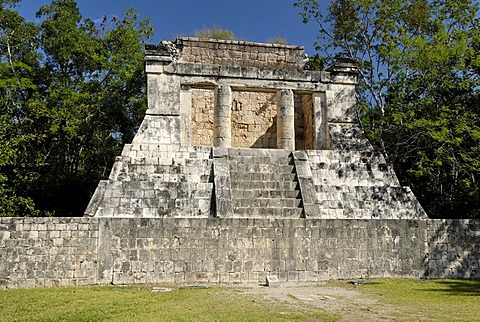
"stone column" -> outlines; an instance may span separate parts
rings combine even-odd
[[[180,134],[181,144],[187,146],[192,145],[191,132],[191,123],[192,97],[191,88],[187,86],[182,86],[180,92]]]
[[[294,95],[292,90],[288,89],[284,89],[277,92],[278,102],[277,125],[277,148],[281,149],[290,150],[295,150],[295,142],[294,119]]]
[[[215,100],[214,123],[214,146],[221,147],[231,147],[231,115],[232,93],[230,86],[220,85],[215,88]]]
[[[328,105],[327,104],[327,97],[331,96],[331,91],[327,91],[322,93],[316,93],[312,94],[313,106],[313,119],[315,138],[315,149],[322,150],[331,149],[330,135],[329,134],[327,120]]]

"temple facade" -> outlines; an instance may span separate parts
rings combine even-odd
[[[85,216],[131,218],[307,218],[336,219],[413,219],[426,218],[426,214],[408,187],[401,187],[394,172],[386,163],[382,155],[373,149],[359,126],[355,106],[356,67],[350,60],[339,59],[325,71],[305,70],[305,56],[303,47],[236,41],[206,40],[195,38],[180,38],[175,41],[147,46],[145,59],[147,76],[148,108],[144,119],[132,143],[126,145],[114,164],[109,179],[100,182],[85,212]]]

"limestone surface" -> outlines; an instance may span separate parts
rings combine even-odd
[[[101,181],[85,212],[86,216],[130,218],[307,218],[340,219],[407,219],[426,218],[424,211],[410,190],[400,185],[393,170],[387,165],[381,154],[375,152],[358,125],[355,110],[356,68],[351,61],[340,59],[325,71],[310,71],[303,68],[305,54],[302,47],[266,44],[238,41],[204,40],[193,38],[182,38],[147,47],[145,56],[148,93],[148,111],[132,143],[126,146],[114,165],[108,180]]]

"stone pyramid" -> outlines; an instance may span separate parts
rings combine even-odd
[[[145,55],[148,93],[148,111],[132,143],[126,145],[114,164],[109,179],[100,182],[85,212],[86,216],[103,217],[146,218],[321,218],[370,219],[411,219],[426,218],[426,214],[408,187],[401,187],[394,172],[386,163],[382,155],[374,150],[359,127],[355,111],[355,88],[357,73],[352,61],[340,59],[326,71],[304,70],[305,56],[303,47],[236,41],[208,40],[193,38],[180,38],[175,41],[147,46]]]

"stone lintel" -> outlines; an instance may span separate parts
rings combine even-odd
[[[170,56],[151,55],[150,55],[146,55],[144,59],[144,61],[149,62],[154,62],[154,63],[158,62],[162,62],[171,63],[173,60],[174,59]]]
[[[328,89],[327,84],[316,82],[304,82],[284,80],[273,80],[251,79],[231,78],[196,76],[186,76],[181,78],[182,85],[186,85],[195,88],[213,89],[215,86],[222,85],[228,85],[232,87],[232,90],[253,91],[275,92],[282,89],[290,89],[295,88],[295,92],[303,93],[322,92]]]
[[[273,80],[295,81],[306,82],[319,82],[328,83],[332,82],[332,78],[329,72],[325,71],[292,70],[287,70],[271,68],[257,67],[232,66],[203,65],[192,63],[184,63],[174,62],[164,67],[165,73],[186,76],[203,76],[219,78],[233,78],[250,79]]]

